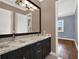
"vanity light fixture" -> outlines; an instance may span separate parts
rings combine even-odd
[[[22,7],[26,8],[31,11],[37,10],[37,7],[36,7],[28,1],[26,0],[17,0],[16,3],[20,5]]]
[[[33,8],[36,10],[37,10],[37,7],[34,6]]]
[[[26,7],[26,5],[25,4],[20,2],[19,5],[22,7]]]
[[[34,7],[33,4],[29,4],[30,7]]]
[[[22,0],[22,3],[29,5],[31,3],[26,0]]]
[[[34,9],[32,8],[29,9],[30,11],[34,11]]]

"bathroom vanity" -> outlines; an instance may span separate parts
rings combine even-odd
[[[10,45],[9,47],[7,47],[7,49],[4,50],[2,50],[3,52],[1,52],[1,50],[0,50],[0,57],[1,57],[1,59],[45,59],[46,56],[48,56],[51,51],[51,37],[48,37],[48,36],[47,37],[42,37],[40,38],[38,37],[38,38],[32,38],[32,39],[30,39],[27,41],[27,38],[21,41],[21,39],[19,39],[12,43],[12,42],[7,44]],[[11,44],[13,44],[11,49]],[[20,43],[18,44],[18,42]],[[16,43],[16,46],[15,43]],[[39,39],[38,38],[39,38]],[[24,42],[25,41],[25,42]],[[14,46],[13,46],[14,45]]]

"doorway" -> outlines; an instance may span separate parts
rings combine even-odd
[[[78,25],[77,20],[78,22],[77,15],[77,11],[78,13],[77,6],[77,1],[75,0],[57,0],[56,3],[56,52],[57,56],[62,58],[63,59],[79,59],[77,57],[78,53],[77,49],[78,45],[78,35],[77,30],[78,32],[77,28],[78,30]],[[73,51],[74,53],[75,54],[72,53]]]

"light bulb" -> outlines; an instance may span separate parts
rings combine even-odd
[[[37,10],[37,7],[34,6],[33,8],[36,10]]]
[[[33,7],[33,4],[29,3],[31,4],[28,6]]]
[[[39,0],[39,2],[43,2],[45,0]]]
[[[26,0],[22,0],[23,3],[29,5],[30,3]]]
[[[21,5],[22,7],[26,7],[26,6],[23,2]]]
[[[22,7],[26,7],[26,5],[21,2],[18,4]]]
[[[29,9],[30,11],[34,11],[34,9],[32,8]]]

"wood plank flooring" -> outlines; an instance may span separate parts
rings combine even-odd
[[[74,41],[72,41],[66,40],[60,39],[58,41],[58,56],[62,57],[64,59],[78,59],[77,55],[78,53],[78,52],[75,45]]]

